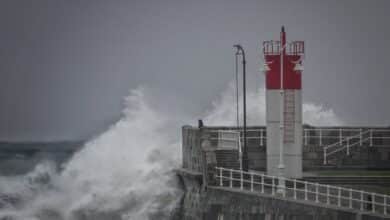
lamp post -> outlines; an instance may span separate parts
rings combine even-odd
[[[237,44],[232,47],[235,47],[237,49],[237,53],[242,55],[243,75],[243,133],[244,143],[242,159],[242,168],[244,171],[248,171],[248,162],[247,147],[246,128],[246,65],[245,52],[241,45]]]

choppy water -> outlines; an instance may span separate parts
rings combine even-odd
[[[180,166],[180,130],[178,129],[182,122],[173,115],[166,115],[152,108],[142,88],[132,91],[127,99],[122,119],[103,134],[90,141],[66,163],[59,170],[52,162],[43,162],[39,164],[30,172],[24,175],[0,177],[0,219],[46,220],[117,219],[134,219],[138,220],[155,219],[171,219],[176,210],[183,193],[172,170]],[[204,116],[206,125],[235,125],[234,89],[229,87]],[[331,110],[325,110],[321,106],[313,104],[304,104],[304,122],[318,125],[331,123],[336,124],[341,122]],[[248,118],[249,124],[264,124],[265,112],[265,103],[264,92],[262,89],[256,92],[248,94]],[[195,122],[195,118],[189,117],[188,121]]]

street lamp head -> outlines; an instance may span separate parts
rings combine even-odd
[[[238,55],[242,55],[243,60],[244,64],[246,62],[245,59],[245,52],[243,48],[240,44],[236,44],[232,46],[235,48],[237,48],[237,50],[236,54]]]
[[[240,44],[236,44],[232,46],[236,48],[239,50],[242,50],[242,46]]]

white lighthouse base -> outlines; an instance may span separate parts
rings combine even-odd
[[[283,169],[280,171],[280,151],[281,135],[280,120],[281,116],[280,111],[281,97],[280,90],[266,90],[267,107],[266,111],[267,117],[267,173],[269,175],[279,176],[282,171],[284,177],[293,178],[302,178],[302,111],[301,90],[285,90],[284,92],[287,99],[284,109],[284,116],[283,155]]]

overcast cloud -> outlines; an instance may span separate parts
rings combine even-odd
[[[233,78],[234,43],[241,43],[247,51],[249,90],[263,87],[264,78],[258,70],[261,65],[260,43],[264,40],[278,39],[281,24],[286,25],[288,40],[304,40],[306,44],[306,55],[303,79],[303,95],[305,101],[322,104],[331,109],[348,124],[390,125],[390,104],[388,100],[390,78],[388,69],[390,44],[389,16],[390,0],[307,1],[203,0],[126,1],[82,0],[54,1],[50,0],[2,0],[0,7],[0,139],[15,140],[27,139],[40,140],[81,139],[97,133],[120,117],[123,97],[127,95],[129,90],[142,86],[148,88],[155,100],[155,105],[196,118],[204,113],[225,89]]]

